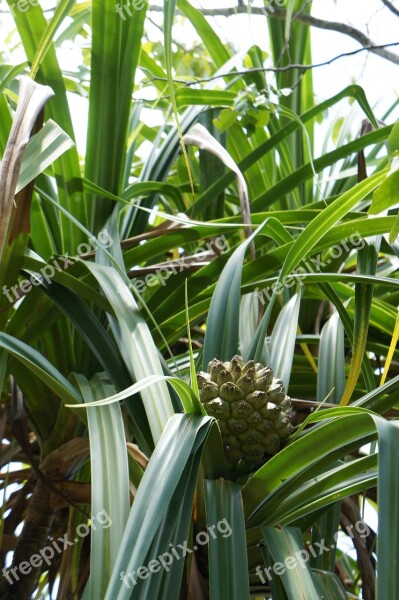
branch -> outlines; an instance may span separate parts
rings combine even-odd
[[[333,22],[327,21],[299,12],[294,14],[292,20],[326,30],[335,31],[348,36],[360,43],[364,48],[377,55],[395,64],[399,65],[399,56],[384,49],[389,45],[380,46],[373,44],[371,39],[361,31],[349,25],[339,22]],[[235,7],[231,8],[201,9],[201,13],[205,16],[223,16],[228,17],[240,14],[270,16],[268,17],[279,19],[286,19],[287,14],[286,11],[276,8],[270,4],[264,8],[254,7],[250,7],[240,4]],[[399,16],[399,10],[395,8],[389,0],[381,0],[383,4],[397,16]],[[164,6],[150,5],[148,11],[151,12],[164,12]],[[0,13],[9,13],[9,11],[0,10]],[[178,9],[175,14],[182,14]]]
[[[399,56],[386,50],[384,46],[378,46],[374,44],[371,39],[358,29],[343,23],[326,21],[306,14],[299,13],[295,13],[292,20],[306,24],[315,27],[338,32],[348,36],[355,40],[370,51],[395,64],[399,65]],[[201,9],[201,13],[205,16],[222,16],[229,17],[237,14],[262,15],[277,19],[286,19],[287,12],[269,5],[265,8],[249,7],[239,5],[233,8]],[[163,12],[164,7],[153,5],[149,7],[149,11],[158,12]],[[387,4],[388,0],[383,0],[384,4]],[[176,14],[181,14],[178,10]]]
[[[326,30],[335,31],[351,37],[361,44],[364,48],[369,47],[370,51],[398,65],[399,65],[399,56],[375,45],[363,32],[349,25],[343,23],[326,21],[306,14],[298,15],[297,20],[308,25]],[[278,15],[276,10],[272,17],[281,19],[286,17],[286,11],[279,11]]]
[[[381,0],[384,5],[394,14],[399,17],[399,10],[395,8],[392,3],[388,0]]]
[[[334,62],[343,58],[353,56],[364,51],[375,51],[390,47],[394,47],[399,46],[399,42],[387,43],[389,44],[365,46],[356,50],[338,55],[324,62],[311,64],[290,64],[283,67],[269,67],[265,68],[261,67],[248,69],[243,71],[237,71],[208,78],[204,81],[211,81],[212,79],[235,75],[245,75],[246,73],[257,72],[283,72],[297,69],[304,72],[308,70],[330,65]],[[398,63],[399,65],[399,57],[397,57]]]
[[[283,67],[262,67],[252,68],[240,71],[232,71],[230,72],[212,76],[204,79],[197,78],[193,81],[187,82],[187,80],[178,79],[174,79],[174,83],[180,83],[189,86],[201,83],[207,83],[214,80],[229,77],[241,76],[249,73],[264,72],[271,72],[275,73],[288,71],[296,69],[303,72],[320,67],[327,66],[340,59],[343,58],[355,55],[364,51],[369,51],[381,49],[394,46],[399,46],[399,42],[395,42],[379,46],[366,46],[347,53],[343,53],[324,62],[312,64],[290,64]],[[159,80],[167,82],[167,78],[153,76],[149,78],[152,81]],[[149,71],[145,68],[142,68],[143,71]]]

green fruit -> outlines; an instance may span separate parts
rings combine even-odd
[[[207,372],[200,372],[197,377],[201,400],[208,414],[217,419],[222,436],[227,460],[235,466],[241,459],[254,466],[280,451],[281,443],[288,438],[292,430],[291,419],[291,399],[286,396],[282,381],[274,378],[271,369],[253,361],[245,362],[242,357],[237,355],[229,363],[214,359],[209,363]]]

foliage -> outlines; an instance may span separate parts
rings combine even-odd
[[[0,586],[2,598],[54,597],[95,599],[262,598],[375,598],[383,599],[399,597],[397,508],[399,499],[397,408],[399,402],[397,232],[396,201],[397,125],[381,125],[391,114],[375,116],[362,89],[355,84],[319,104],[314,102],[311,70],[302,77],[295,68],[271,77],[259,70],[270,53],[277,65],[312,63],[309,26],[290,20],[300,1],[290,2],[286,22],[267,18],[271,48],[250,47],[243,59],[222,42],[201,13],[185,0],[168,0],[164,7],[164,44],[146,39],[146,6],[123,20],[111,0],[77,4],[62,0],[50,19],[40,5],[12,13],[27,62],[5,61],[0,70],[1,231],[0,296],[3,464],[2,565],[18,567],[19,579],[5,569]],[[268,363],[284,382],[292,399],[295,431],[281,451],[255,468],[242,465],[232,474],[226,468],[219,429],[200,404],[195,376],[214,357],[228,360],[236,353]],[[69,102],[72,93],[88,104],[87,146],[83,157],[78,154]],[[196,31],[202,49],[181,47],[173,37],[176,7]],[[59,538],[76,541],[23,575],[22,563]],[[81,48],[82,66],[75,74],[60,66],[57,54],[65,41]],[[337,141],[319,154],[315,149],[316,122],[323,120]],[[308,559],[267,576],[265,569],[307,551]],[[360,135],[351,119],[350,102],[369,125]],[[353,540],[354,552],[335,545],[337,529]],[[378,514],[378,536],[372,523],[358,530],[374,507]],[[343,105],[349,118],[333,121],[331,110]],[[76,537],[76,531],[84,531],[91,515],[91,535]],[[108,526],[94,526],[100,514],[109,516]],[[309,550],[322,543],[330,549],[316,555]],[[209,135],[198,134],[200,122]]]

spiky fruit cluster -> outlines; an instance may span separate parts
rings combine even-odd
[[[274,455],[279,451],[281,443],[289,437],[292,428],[290,420],[291,408],[291,400],[286,394],[281,380],[273,378],[273,373],[271,369],[253,361],[245,362],[241,356],[236,355],[229,363],[214,359],[209,363],[207,372],[201,372],[197,375],[201,401],[208,414],[217,419],[222,435],[227,460],[235,466],[241,458],[252,465],[260,463],[267,455]]]

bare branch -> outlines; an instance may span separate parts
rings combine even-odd
[[[384,5],[394,14],[399,17],[399,10],[388,0],[381,0]]]
[[[395,64],[399,65],[399,56],[385,49],[388,47],[395,44],[375,45],[369,37],[361,31],[349,25],[339,22],[326,21],[301,12],[297,12],[292,16],[292,20],[306,24],[314,27],[337,32],[348,36],[355,40],[363,46],[363,48]],[[249,7],[239,3],[236,7],[228,8],[201,9],[201,13],[205,16],[222,16],[229,17],[240,14],[253,15],[261,15],[276,19],[286,19],[286,11],[275,7],[270,4],[264,8],[254,7]],[[384,5],[397,16],[399,16],[399,10],[395,8],[389,0],[381,0]],[[150,5],[148,11],[151,12],[163,12],[165,7],[158,5]],[[9,13],[9,11],[0,10],[0,13]],[[178,9],[175,14],[182,14]]]
[[[202,79],[197,78],[193,81],[188,82],[182,79],[174,79],[175,83],[181,83],[189,86],[201,83],[207,83],[214,80],[229,77],[242,76],[250,73],[263,72],[273,72],[275,73],[288,71],[296,69],[305,72],[305,71],[329,65],[338,60],[343,58],[352,56],[362,52],[380,49],[395,46],[399,46],[399,42],[395,42],[379,46],[366,46],[350,52],[338,55],[324,62],[312,64],[290,64],[283,67],[264,67],[252,68],[240,71],[234,71],[217,75]],[[151,81],[158,80],[167,81],[167,79],[165,78],[164,78],[154,76],[150,77]],[[148,69],[142,68],[143,72]]]
[[[368,46],[370,51],[398,65],[399,65],[399,56],[383,48],[377,46],[361,31],[349,25],[343,23],[326,21],[306,14],[298,15],[297,20],[308,25],[326,30],[335,31],[351,37],[361,44],[364,48]],[[285,11],[278,11],[283,14],[277,14],[277,9],[274,14],[270,16],[273,18],[285,18],[286,16]]]
[[[395,64],[399,65],[399,56],[385,49],[387,45],[381,46],[375,45],[370,38],[361,31],[349,25],[339,22],[326,21],[300,12],[294,14],[292,19],[311,26],[344,34],[355,40],[370,51]],[[287,12],[271,5],[264,8],[250,7],[239,5],[233,8],[201,9],[201,13],[205,16],[223,16],[228,17],[240,14],[259,15],[268,16],[274,19],[286,19]],[[149,7],[149,12],[163,12],[163,7],[154,5]],[[383,0],[386,5],[388,0]]]
[[[399,56],[386,50],[387,45],[380,46],[373,44],[372,40],[361,31],[349,25],[339,22],[334,22],[323,20],[301,12],[293,14],[292,20],[326,30],[335,31],[348,36],[360,43],[364,48],[395,64],[399,65]],[[264,8],[246,6],[240,3],[236,7],[229,8],[201,9],[201,13],[205,16],[222,16],[229,17],[240,14],[269,16],[270,18],[281,19],[286,19],[286,11],[276,8],[270,4]],[[384,5],[397,16],[399,16],[399,10],[395,8],[389,0],[381,0]],[[148,10],[151,12],[163,12],[165,7],[158,5],[151,5]],[[0,10],[0,13],[9,13],[9,10]],[[179,10],[175,13],[181,14]],[[53,8],[48,10],[54,10]]]

